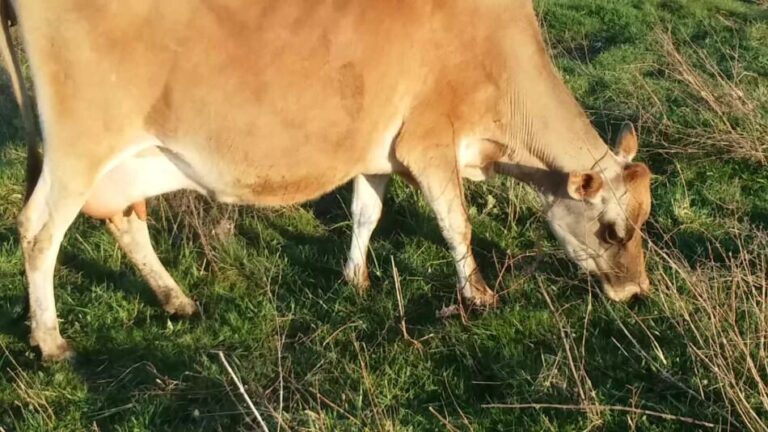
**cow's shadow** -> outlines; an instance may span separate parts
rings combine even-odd
[[[12,367],[28,375],[66,375],[73,372],[81,378],[87,392],[81,414],[90,424],[110,430],[135,427],[136,419],[148,414],[136,411],[135,399],[138,394],[157,394],[157,399],[150,423],[161,430],[169,426],[163,422],[164,417],[173,412],[174,429],[185,426],[194,430],[214,430],[218,427],[225,427],[219,430],[236,430],[245,423],[242,416],[226,416],[196,417],[193,407],[200,407],[205,415],[207,407],[215,407],[223,412],[239,412],[238,402],[230,394],[228,388],[220,378],[199,373],[201,361],[218,361],[213,353],[191,345],[185,351],[167,344],[157,343],[152,336],[128,342],[119,339],[121,332],[114,329],[109,329],[89,336],[96,342],[88,347],[76,346],[76,356],[68,362],[56,364],[42,363],[37,355],[31,355],[29,350],[9,348],[6,353],[15,361]],[[24,418],[23,404],[7,407],[10,418]]]
[[[5,77],[5,74],[0,74],[0,119],[3,119],[0,122],[0,149],[7,147],[13,142],[18,142],[21,137],[21,130],[19,126],[20,121],[20,117],[13,93]]]

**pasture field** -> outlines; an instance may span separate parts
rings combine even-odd
[[[436,317],[438,310],[457,303],[454,267],[430,209],[416,191],[399,180],[390,185],[382,222],[372,241],[372,288],[362,296],[343,281],[341,270],[351,232],[349,186],[306,205],[275,210],[220,206],[181,193],[150,201],[152,238],[163,262],[203,309],[202,316],[187,321],[168,318],[100,222],[80,217],[69,232],[59,258],[56,293],[62,332],[79,353],[74,363],[43,365],[27,340],[23,264],[14,220],[22,202],[24,154],[18,114],[4,75],[0,92],[0,431],[71,431],[256,430],[258,424],[236,384],[240,381],[270,430],[370,431],[559,431],[604,430],[611,431],[768,430],[768,4],[763,0],[541,0],[536,3],[557,67],[604,137],[612,141],[624,119],[634,121],[641,138],[640,159],[653,169],[654,208],[646,229],[653,297],[624,305],[607,302],[594,282],[571,265],[540,216],[537,196],[525,187],[505,178],[467,186],[476,253],[485,277],[500,295],[500,306],[490,311],[468,310],[466,316]]]

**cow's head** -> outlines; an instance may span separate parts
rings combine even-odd
[[[649,216],[651,205],[650,181],[651,173],[645,164],[631,162],[638,150],[637,136],[631,124],[626,124],[617,139],[615,154],[619,164],[610,164],[611,168],[597,168],[593,171],[573,172],[568,175],[564,193],[550,201],[546,213],[548,221],[555,235],[562,244],[570,257],[586,270],[600,276],[605,294],[613,300],[622,301],[627,300],[637,294],[647,294],[650,289],[646,273],[641,228]]]

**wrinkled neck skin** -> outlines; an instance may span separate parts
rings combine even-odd
[[[545,64],[540,66],[536,79],[526,79],[518,75],[512,82],[525,82],[526,86],[513,86],[509,100],[510,111],[506,144],[508,148],[507,155],[495,164],[495,172],[508,175],[531,186],[538,191],[546,203],[551,204],[555,199],[567,197],[566,187],[569,172],[596,170],[608,178],[621,170],[621,162],[599,136],[572,95],[556,74],[547,60]],[[526,70],[517,72],[525,75]],[[527,71],[530,75],[536,71]]]
[[[512,176],[536,189],[546,201],[550,202],[566,193],[567,175],[574,171],[598,170],[608,177],[621,171],[622,164],[593,128],[586,115],[555,69],[534,18],[527,24],[531,31],[510,32],[506,38],[506,51],[509,56],[505,91],[508,97],[504,107],[507,111],[506,134],[507,156],[495,164],[495,171]]]

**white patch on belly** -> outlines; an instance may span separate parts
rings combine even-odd
[[[110,217],[122,211],[132,203],[154,196],[182,189],[203,190],[200,186],[185,175],[160,149],[162,145],[155,137],[147,137],[119,154],[106,165],[92,190],[88,200],[83,208],[85,213],[98,218]]]

